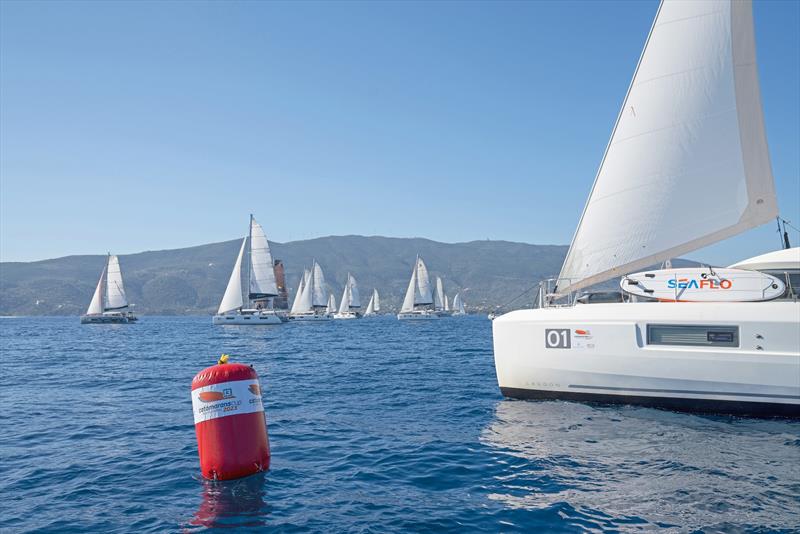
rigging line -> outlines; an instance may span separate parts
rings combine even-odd
[[[498,309],[500,308],[504,308],[508,306],[518,299],[526,294],[532,290],[539,287],[540,283],[537,282],[536,284],[526,289],[521,293],[509,301],[497,307]]]
[[[798,232],[800,232],[800,228],[798,228],[794,226],[788,221],[784,219],[781,218],[782,223],[786,226],[788,226],[792,229]]]

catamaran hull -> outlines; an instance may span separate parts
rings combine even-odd
[[[237,326],[244,325],[250,326],[255,325],[279,325],[286,321],[285,317],[276,313],[264,313],[260,314],[240,315],[239,314],[231,315],[215,315],[212,320],[214,325],[233,325]]]
[[[92,315],[82,315],[80,319],[81,324],[126,324],[134,322],[137,319],[130,319],[124,316],[114,316]]]
[[[439,319],[439,316],[432,312],[420,313],[415,313],[413,312],[403,313],[402,312],[397,315],[398,320],[430,320]]]
[[[496,318],[493,323],[495,361],[499,386],[504,396],[523,399],[547,399],[632,404],[696,412],[726,413],[743,415],[800,417],[800,302],[782,302],[721,304],[715,303],[670,304],[648,303],[593,304],[570,307],[515,311]],[[738,335],[725,346],[652,343],[650,327],[664,327],[709,326],[711,338],[734,327]],[[677,339],[683,343],[693,339]]]
[[[317,322],[330,321],[331,317],[328,315],[310,315],[289,315],[289,320],[295,322]]]
[[[333,319],[338,320],[348,320],[357,319],[361,318],[355,313],[337,313],[333,315]]]

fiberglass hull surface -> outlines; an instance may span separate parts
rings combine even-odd
[[[286,321],[277,314],[260,314],[240,315],[236,315],[217,315],[213,317],[213,325],[220,325],[278,325]]]
[[[498,382],[504,395],[516,398],[555,399],[635,404],[691,411],[755,415],[800,416],[800,302],[778,301],[761,303],[631,303],[578,305],[571,307],[515,311],[493,320],[494,353]],[[648,344],[647,325],[686,325],[739,326],[738,347]],[[557,339],[556,335],[569,336],[569,341]],[[547,334],[553,337],[548,345]]]

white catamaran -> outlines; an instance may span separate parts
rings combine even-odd
[[[217,313],[213,318],[213,325],[275,325],[287,321],[284,315],[273,310],[273,300],[278,294],[272,258],[267,239],[262,226],[250,215],[249,237],[244,238],[227,286]],[[245,283],[246,293],[243,289],[243,278]],[[243,262],[247,264],[243,270]]]
[[[713,269],[639,271],[771,221],[779,214],[764,127],[757,72],[751,1],[692,1],[662,1],[558,280],[540,285],[540,309],[512,311],[493,320],[494,355],[501,393],[509,397],[630,403],[683,410],[776,416],[800,416],[800,248],[788,249],[747,260],[718,273]],[[619,276],[625,297],[612,304],[576,292]],[[629,295],[663,295],[664,288],[672,290],[670,302],[645,302]],[[761,289],[753,287],[755,270],[763,273]],[[732,292],[743,279],[751,286],[747,291]]]
[[[380,297],[377,289],[373,289],[373,292],[371,296],[364,314],[364,317],[368,317],[378,315],[380,311]]]
[[[424,262],[421,257],[417,256],[412,273],[411,277],[400,312],[397,316],[399,320],[426,320],[437,319],[438,316],[434,308],[434,298],[427,269]]]
[[[356,319],[360,317],[359,311],[361,306],[360,301],[360,297],[358,287],[355,279],[349,272],[348,274],[338,312],[332,317],[335,319]]]
[[[311,270],[306,269],[300,283],[288,318],[293,321],[326,321],[331,319],[331,315],[328,310],[329,303],[328,292],[323,271],[318,262],[314,261]]]
[[[82,324],[106,324],[110,323],[121,324],[136,322],[138,318],[129,310],[129,306],[124,288],[120,264],[117,256],[109,254],[104,268],[102,272],[86,314],[81,316],[80,320]]]

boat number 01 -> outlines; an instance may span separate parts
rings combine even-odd
[[[571,348],[571,334],[570,329],[545,329],[545,348],[558,348],[567,349]]]

